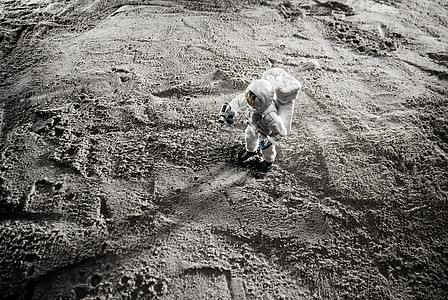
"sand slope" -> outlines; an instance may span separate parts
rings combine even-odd
[[[145,1],[21,0],[0,3],[0,103],[1,107],[0,234],[1,299],[443,299],[447,292],[447,137],[448,7],[445,1]],[[282,67],[304,83],[296,102],[292,133],[279,145],[277,163],[269,173],[257,173],[255,160],[239,165],[235,156],[244,146],[245,119],[241,114],[233,126],[222,126],[216,123],[220,106],[244,90],[249,82],[271,67]]]

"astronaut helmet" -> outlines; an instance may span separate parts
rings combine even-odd
[[[262,79],[260,80],[256,80],[251,82],[247,88],[245,94],[246,102],[259,113],[265,111],[272,103],[274,95],[274,89],[271,83],[266,80]]]

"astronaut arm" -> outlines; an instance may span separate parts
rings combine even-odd
[[[269,123],[269,128],[271,132],[267,137],[270,142],[275,145],[276,144],[287,135],[287,130],[281,119],[278,115],[274,113],[270,113],[268,116],[271,120]]]
[[[268,140],[274,145],[278,143],[279,141],[285,137],[287,133],[286,128],[279,116],[275,116],[275,119],[270,126],[271,132],[267,137]]]
[[[268,121],[268,126],[270,134],[267,135],[259,132],[259,147],[262,149],[266,149],[273,145],[276,145],[282,138],[286,136],[287,132],[286,128],[280,118],[275,112],[272,112],[267,114],[264,118]]]
[[[232,100],[229,104],[231,108],[231,112],[238,114],[236,113],[246,107],[246,100],[244,94],[240,94],[233,98]]]

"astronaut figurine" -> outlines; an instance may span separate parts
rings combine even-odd
[[[235,121],[233,119],[240,110],[246,108],[246,116],[248,125],[245,131],[245,141],[246,143],[245,150],[239,153],[238,157],[239,161],[245,161],[256,154],[259,146],[264,160],[259,164],[258,169],[264,172],[268,171],[272,166],[275,161],[276,155],[276,149],[275,145],[287,134],[287,130],[281,119],[277,114],[277,107],[273,99],[275,92],[274,87],[269,80],[261,79],[251,82],[244,93],[237,96],[229,103],[224,104],[220,112],[220,122],[226,122],[231,124]]]

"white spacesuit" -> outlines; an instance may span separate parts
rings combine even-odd
[[[302,85],[297,79],[287,73],[284,69],[280,68],[273,68],[268,70],[263,73],[262,78],[271,82],[274,88],[275,94],[273,99],[277,106],[277,112],[284,124],[287,130],[288,135],[291,130],[292,118],[294,106],[294,100],[301,89]]]
[[[246,149],[238,155],[239,161],[244,161],[255,155],[258,147],[260,148],[264,159],[259,166],[260,171],[265,171],[269,170],[275,160],[276,154],[275,144],[287,134],[287,130],[277,113],[277,108],[274,100],[274,88],[270,82],[263,79],[252,81],[244,93],[237,96],[229,103],[224,104],[220,113],[220,122],[233,123],[234,116],[241,110],[246,108],[246,116],[248,123],[245,133]]]

